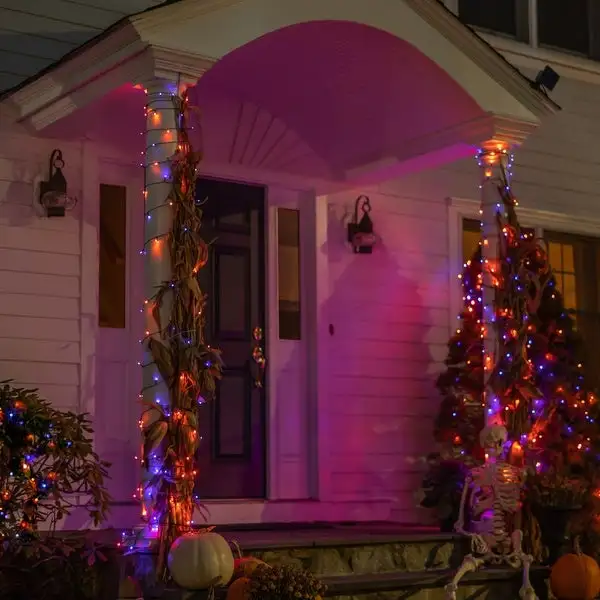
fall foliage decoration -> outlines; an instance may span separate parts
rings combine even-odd
[[[10,543],[16,539],[25,540],[35,537],[39,526],[51,532],[55,531],[57,524],[75,509],[85,510],[94,525],[98,526],[106,519],[109,509],[110,496],[104,484],[109,464],[101,460],[93,450],[91,424],[87,415],[55,410],[50,402],[39,396],[36,390],[14,387],[10,381],[1,381],[0,386],[0,538]]]
[[[220,351],[207,344],[204,335],[206,298],[198,283],[198,271],[206,265],[208,258],[208,246],[201,236],[202,212],[195,196],[195,184],[201,155],[192,148],[188,133],[189,106],[186,94],[171,97],[177,117],[177,150],[170,160],[171,191],[166,201],[172,217],[171,230],[162,237],[147,241],[145,247],[152,248],[157,243],[170,255],[171,279],[161,283],[154,296],[145,300],[145,310],[149,310],[158,331],[147,332],[143,342],[153,362],[143,368],[154,367],[168,391],[168,401],[159,404],[152,396],[152,386],[146,386],[141,394],[144,408],[140,421],[143,444],[141,460],[147,474],[140,493],[144,503],[144,511],[152,528],[158,529],[159,539],[157,571],[166,577],[166,556],[174,540],[191,528],[194,509],[198,502],[193,492],[198,474],[196,454],[199,446],[198,425],[198,406],[214,394],[216,380],[222,376]],[[165,311],[169,316],[165,323]]]
[[[574,461],[574,454],[585,457],[599,431],[593,415],[594,396],[586,387],[583,372],[583,342],[572,317],[566,309],[549,262],[544,241],[536,238],[534,231],[521,227],[516,214],[516,203],[505,173],[503,185],[498,185],[498,207],[499,255],[495,270],[495,323],[498,346],[495,366],[490,378],[496,404],[494,416],[506,426],[514,446],[510,455],[539,472],[561,472]],[[483,460],[482,451],[477,440],[488,410],[483,404],[484,379],[482,336],[482,265],[480,248],[467,263],[461,276],[464,306],[459,327],[448,343],[447,367],[436,382],[443,399],[436,422],[435,437],[453,456]]]

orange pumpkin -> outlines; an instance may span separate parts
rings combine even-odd
[[[235,559],[234,566],[234,578],[245,577],[251,577],[255,569],[260,565],[265,565],[266,563],[254,557],[247,557],[243,558],[239,558]]]
[[[552,592],[559,600],[592,600],[597,597],[600,592],[600,568],[594,558],[579,552],[565,555],[558,559],[552,568],[550,580]]]
[[[250,586],[250,579],[246,577],[241,577],[235,580],[228,586],[226,600],[247,600],[249,596]]]

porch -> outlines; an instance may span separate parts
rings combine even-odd
[[[410,176],[468,156],[486,140],[518,145],[555,106],[434,0],[378,0],[370,3],[309,0],[218,2],[187,0],[134,16],[4,100],[23,130],[62,143],[84,141],[81,210],[82,311],[86,316],[80,339],[84,406],[96,419],[98,451],[113,464],[114,525],[129,525],[137,520],[137,505],[129,500],[137,484],[137,396],[142,386],[138,342],[145,325],[139,311],[151,280],[137,251],[157,233],[145,222],[142,195],[146,183],[147,203],[162,202],[169,184],[154,164],[162,164],[172,153],[172,142],[160,136],[175,126],[169,98],[186,87],[192,103],[198,105],[193,142],[205,153],[199,175],[206,181],[234,181],[243,199],[254,189],[255,199],[219,212],[233,196],[225,194],[211,216],[211,194],[205,207],[217,237],[234,250],[220,256],[247,256],[246,267],[231,263],[224,289],[213,287],[217,266],[212,262],[211,332],[218,331],[217,316],[229,309],[229,330],[215,340],[225,351],[226,372],[221,395],[207,408],[203,472],[213,469],[200,495],[219,500],[209,504],[212,522],[418,520],[411,508],[417,474],[398,468],[398,462],[424,453],[430,425],[427,414],[435,403],[431,371],[438,359],[422,341],[434,326],[447,333],[447,305],[431,306],[428,296],[448,293],[448,263],[443,240],[424,227],[415,234],[406,215],[399,212],[391,225],[377,219],[377,203],[372,217],[382,241],[372,257],[353,255],[346,241],[347,212],[359,194],[377,192],[379,183]],[[99,184],[125,187],[127,202],[125,326],[116,328],[99,327],[100,287],[96,268],[101,254]],[[280,328],[281,274],[280,208],[295,211],[300,233],[295,256],[301,329],[298,339],[282,339]],[[251,358],[256,326],[266,332],[263,347],[268,363],[264,388],[255,389]],[[382,342],[367,332],[392,328],[387,344],[399,343],[392,334],[418,323],[382,369],[376,349]],[[400,227],[414,256],[409,276],[390,247]],[[438,261],[425,286],[417,283],[416,271],[430,268],[423,245],[436,236]],[[394,320],[398,300],[379,301],[373,311],[373,295],[400,298],[409,311],[403,320]],[[238,304],[227,304],[219,295],[238,297],[250,291],[241,322]],[[431,399],[424,409],[416,412],[409,407],[415,399]],[[443,211],[443,197],[431,199],[433,210]],[[424,210],[417,201],[406,200],[415,214]],[[365,414],[364,401],[372,404],[377,418]],[[372,314],[353,323],[357,311]],[[249,286],[233,287],[233,281],[251,282]],[[228,447],[217,450],[219,434]],[[67,179],[71,158],[65,153]],[[428,374],[415,377],[415,368]]]

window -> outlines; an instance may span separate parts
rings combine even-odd
[[[596,45],[600,40],[594,31],[598,27],[592,27],[592,23],[599,23],[600,9],[596,0],[538,0],[537,18],[538,22],[538,37],[540,45],[545,45],[575,52],[590,56],[600,56],[592,49],[592,44]]]
[[[279,338],[285,340],[301,340],[300,250],[300,224],[299,211],[285,208],[278,208],[278,294],[279,316]]]
[[[120,186],[100,184],[99,229],[99,326],[109,328],[125,328],[126,324],[126,187]]]
[[[480,220],[470,219],[463,219],[462,248],[463,264],[472,259],[473,256],[478,249],[481,237],[480,224]]]
[[[528,41],[528,2],[521,0],[458,0],[458,16],[462,22],[475,27],[511,36],[523,41]]]
[[[600,238],[595,238],[547,230],[543,234],[547,246],[549,262],[555,276],[556,286],[563,298],[564,305],[574,319],[576,327],[580,332],[585,343],[586,361],[591,367],[586,370],[586,375],[594,385],[600,385],[600,370],[593,368],[600,364]],[[461,254],[464,262],[471,259],[478,246],[480,239],[479,220],[464,218],[462,222]],[[524,233],[535,234],[535,229],[523,228]]]
[[[593,367],[586,369],[586,374],[596,385],[600,383],[600,373],[594,367],[600,365],[600,239],[549,231],[544,234],[548,248],[549,259],[556,278],[556,285],[563,297],[565,308],[569,309],[584,340],[588,363]]]
[[[566,308],[570,310],[576,319],[578,327],[584,335],[588,332],[600,333],[595,331],[600,323],[600,293],[598,287],[600,268],[600,239],[586,237],[550,231],[545,231],[545,237],[548,248],[549,259],[555,275],[557,288],[561,291]],[[596,339],[600,342],[600,334]]]

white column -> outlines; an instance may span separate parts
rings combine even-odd
[[[176,122],[178,112],[173,100],[177,91],[175,82],[157,78],[146,83],[146,140],[143,162],[145,179],[144,192],[145,209],[144,224],[144,247],[141,251],[144,256],[144,296],[145,330],[143,336],[144,353],[142,365],[143,373],[143,397],[145,401],[162,405],[168,412],[169,400],[168,390],[153,362],[152,355],[148,352],[147,339],[168,340],[167,328],[170,319],[171,307],[170,298],[164,297],[161,303],[159,322],[153,314],[154,298],[160,286],[172,278],[168,238],[172,224],[172,215],[169,199],[171,185],[170,160],[177,148],[177,131]],[[143,466],[151,471],[153,464]]]
[[[487,425],[496,422],[499,416],[500,404],[490,385],[490,379],[496,364],[498,349],[495,297],[496,287],[496,273],[498,269],[499,239],[498,215],[503,214],[504,210],[499,188],[505,185],[504,177],[508,159],[508,149],[506,144],[494,141],[485,143],[479,156],[479,163],[482,171],[481,196],[482,270],[482,324],[484,379],[484,405]]]

